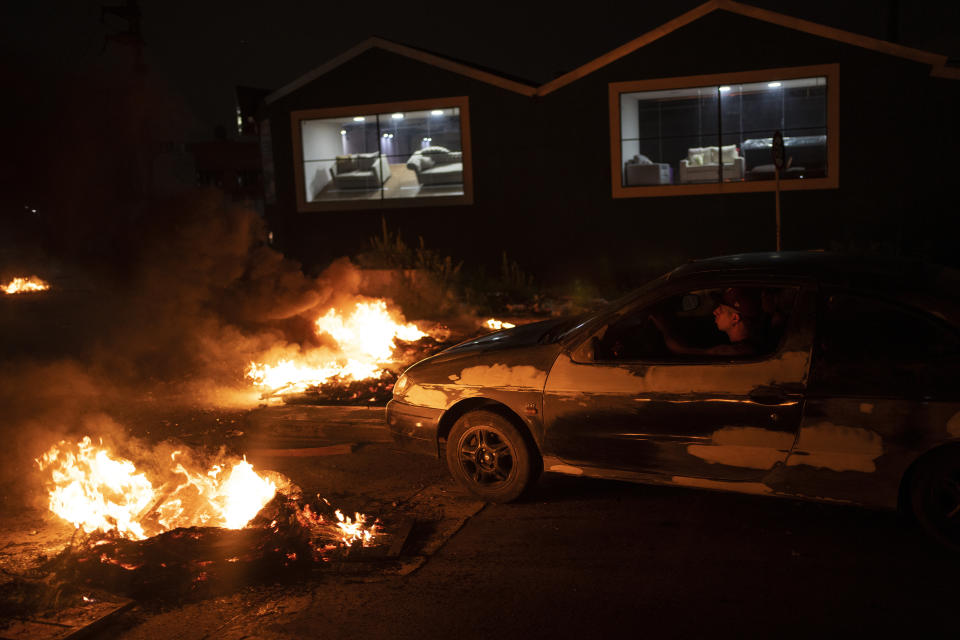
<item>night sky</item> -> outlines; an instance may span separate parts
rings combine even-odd
[[[370,36],[374,35],[457,59],[537,85],[585,63],[702,3],[698,0],[612,2],[603,0],[583,4],[574,12],[555,2],[486,2],[477,4],[367,1],[362,3],[283,0],[264,2],[144,0],[140,3],[145,60],[151,74],[179,94],[200,125],[189,136],[209,139],[216,123],[231,127],[235,85],[277,89]],[[112,40],[104,50],[105,35],[122,31],[126,23],[111,16],[101,23],[101,7],[106,3],[94,0],[4,3],[0,49],[9,64],[59,68],[68,72],[121,64],[124,48]],[[931,0],[908,2],[889,0],[815,0],[794,4],[779,0],[755,0],[750,4],[886,40],[891,32],[891,14],[900,16],[895,25],[900,43],[960,59],[960,3]]]

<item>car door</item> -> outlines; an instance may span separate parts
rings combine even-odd
[[[938,313],[890,292],[827,287],[821,292],[817,332],[807,400],[799,436],[782,473],[781,491],[798,495],[826,497],[875,506],[896,507],[903,476],[918,455],[960,435],[960,392],[955,382],[960,374],[960,332]]]
[[[694,482],[700,478],[747,483],[759,481],[787,457],[800,423],[810,359],[815,293],[811,285],[789,284],[794,298],[777,344],[769,353],[740,359],[722,356],[612,358],[598,351],[598,337],[625,318],[636,318],[639,332],[650,331],[643,318],[665,301],[697,287],[678,287],[640,302],[634,309],[628,309],[562,353],[548,375],[544,391],[545,453],[563,464],[670,476],[675,482]],[[711,288],[739,283],[709,283]]]

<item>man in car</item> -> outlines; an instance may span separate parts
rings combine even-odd
[[[722,292],[720,299],[713,311],[714,321],[718,330],[725,333],[729,342],[704,348],[685,345],[680,342],[660,316],[653,314],[651,319],[663,335],[666,346],[672,353],[688,355],[716,355],[747,356],[761,352],[760,338],[760,329],[762,310],[760,299],[753,289],[738,287],[729,287]]]

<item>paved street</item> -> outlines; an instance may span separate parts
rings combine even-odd
[[[392,450],[373,410],[328,409],[329,424],[311,441],[306,423],[325,410],[280,408],[253,413],[250,423],[262,425],[250,442],[289,444],[296,434],[299,446],[328,446],[352,442],[359,444],[352,453],[306,458],[279,456],[254,462],[279,469],[339,499],[379,506],[408,503],[424,527],[403,551],[410,565],[388,572],[373,566],[367,572],[325,575],[303,584],[251,587],[219,599],[157,613],[146,606],[128,615],[116,630],[123,638],[466,637],[604,637],[623,633],[655,637],[846,637],[910,626],[940,636],[953,626],[958,560],[946,556],[895,515],[846,507],[676,488],[651,487],[546,475],[528,500],[512,505],[481,505],[462,493],[434,461]],[[341,423],[353,416],[354,430]]]
[[[351,638],[500,637],[513,638],[644,636],[649,637],[848,637],[912,627],[912,637],[947,637],[954,621],[958,561],[931,546],[921,534],[892,514],[831,505],[677,488],[643,486],[547,475],[528,499],[511,505],[484,505],[457,489],[437,461],[393,450],[382,424],[382,409],[277,407],[220,419],[258,469],[275,469],[337,504],[394,519],[402,513],[416,522],[396,560],[333,563],[294,583],[243,585],[216,598],[178,603],[145,602],[115,617],[99,636],[124,639],[279,638],[328,637]],[[8,526],[7,538],[18,535]]]

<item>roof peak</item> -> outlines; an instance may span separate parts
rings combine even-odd
[[[376,36],[372,36],[267,96],[266,103],[271,103],[293,92],[372,48],[379,48],[530,97],[549,94],[709,14],[721,10],[874,51],[930,65],[932,76],[960,80],[960,68],[948,64],[948,56],[921,50],[813,22],[732,0],[709,0],[595,59],[537,87],[498,71],[492,71],[477,65]]]

